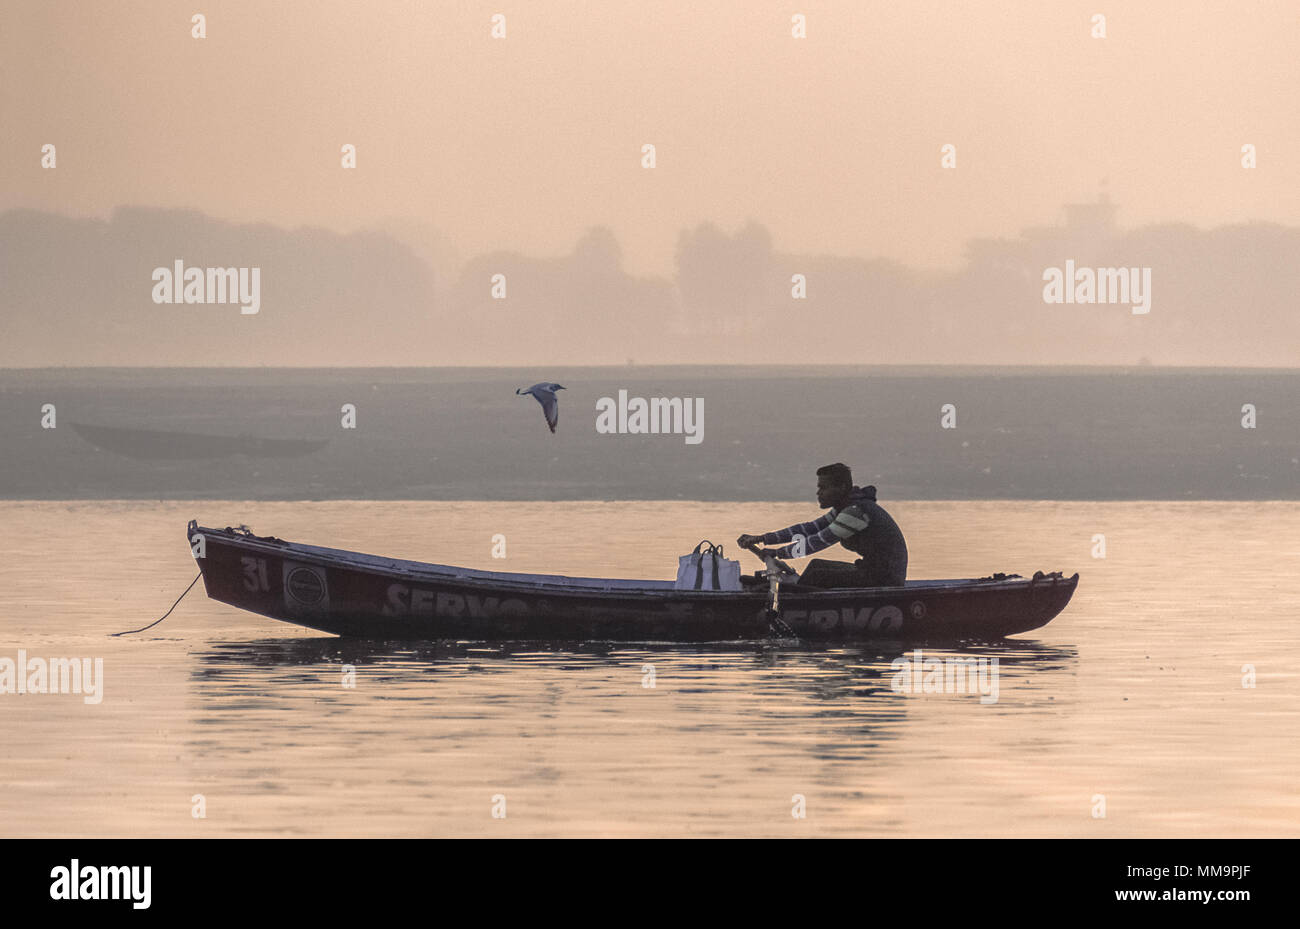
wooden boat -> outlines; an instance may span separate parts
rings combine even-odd
[[[192,519],[186,531],[210,598],[268,617],[343,636],[388,639],[487,641],[615,641],[682,642],[771,638],[767,581],[756,578],[742,591],[677,590],[672,581],[608,579],[484,571],[382,557],[257,536],[245,527],[220,529],[200,527]],[[780,619],[800,640],[821,641],[993,639],[1040,628],[1064,609],[1077,586],[1078,578],[1038,572],[1031,578],[1000,574],[974,579],[908,581],[904,587],[818,590],[787,583],[780,590]]]

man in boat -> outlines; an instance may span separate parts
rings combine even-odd
[[[771,552],[781,559],[803,557],[825,549],[837,542],[861,557],[854,563],[814,558],[800,576],[799,585],[825,588],[902,586],[906,578],[908,554],[903,534],[893,519],[876,501],[875,486],[858,487],[853,484],[850,467],[840,462],[817,469],[817,498],[820,506],[829,508],[829,512],[814,521],[759,535],[741,535],[737,542],[743,549],[758,544],[784,546]]]

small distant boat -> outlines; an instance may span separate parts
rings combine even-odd
[[[202,557],[198,558],[208,597],[254,613],[342,636],[384,639],[484,641],[614,641],[683,642],[771,638],[766,583],[739,591],[678,591],[672,581],[608,579],[484,571],[382,557],[257,536],[245,527],[219,529],[200,527],[193,519],[186,528],[192,551],[202,535]],[[998,638],[1042,627],[1066,607],[1080,577],[1038,573],[1031,578],[1001,574],[975,579],[908,581],[903,587],[817,590],[784,584],[780,596],[780,621],[801,640],[835,642],[875,640],[949,640]]]
[[[286,458],[307,455],[324,447],[330,440],[263,438],[248,436],[224,436],[172,431],[90,425],[75,422],[70,425],[79,436],[99,448],[136,459],[165,460],[209,459],[243,455],[255,458]]]

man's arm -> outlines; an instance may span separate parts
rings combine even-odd
[[[794,535],[806,535],[802,550],[799,554],[794,553],[795,544],[786,545],[774,552],[777,558],[802,557],[816,553],[855,534],[868,526],[869,520],[855,504],[836,512],[829,513],[814,522],[802,524],[776,533],[768,533],[761,538],[766,545],[790,541]]]
[[[759,535],[741,535],[737,541],[741,547],[748,548],[759,543],[769,545],[793,542],[799,536],[804,537],[806,546],[808,540],[817,536],[828,528],[833,523],[833,511],[811,522],[797,524],[788,528]],[[775,552],[779,558],[800,557],[791,554],[792,545]],[[819,550],[834,542],[832,540],[811,551]]]
[[[833,510],[811,522],[798,524],[784,529],[766,533],[759,537],[761,542],[766,545],[788,543],[794,540],[796,536],[811,537],[823,531],[833,523]]]

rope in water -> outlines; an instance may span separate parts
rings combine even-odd
[[[146,626],[139,629],[110,634],[110,637],[114,637],[138,633],[147,630],[160,623],[169,616],[195,585],[202,576],[202,570],[196,577],[166,613],[156,621]]]

